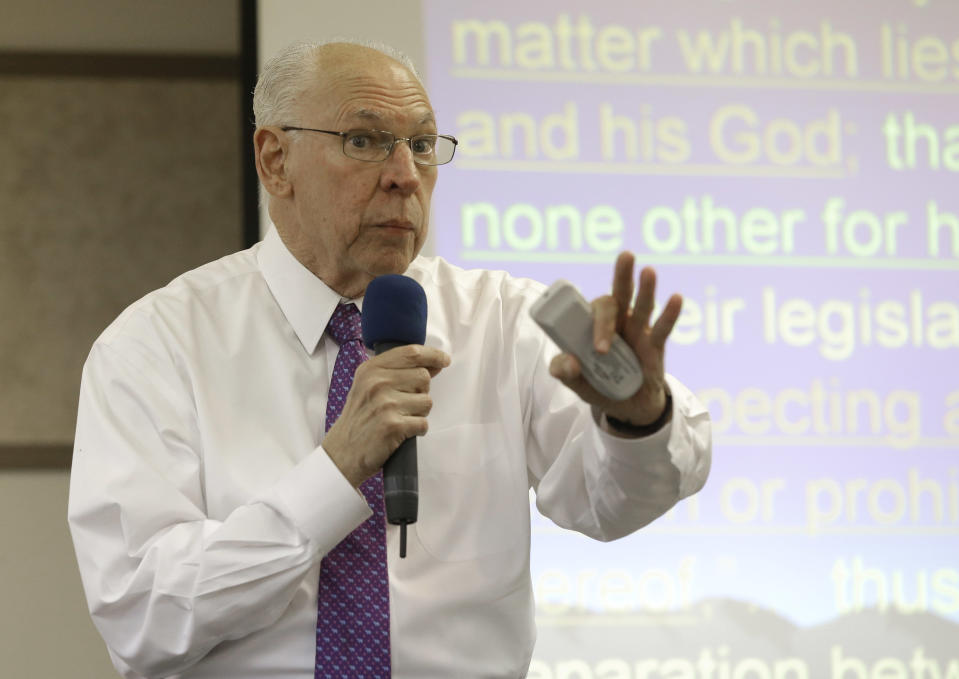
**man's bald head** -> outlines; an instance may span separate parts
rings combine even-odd
[[[282,240],[297,260],[334,290],[346,297],[360,297],[371,279],[387,273],[403,273],[422,247],[428,231],[431,195],[437,178],[437,167],[416,157],[421,144],[412,140],[437,134],[436,120],[427,93],[408,60],[386,48],[340,41],[316,45],[294,45],[267,63],[255,93],[257,129],[254,133],[255,160],[260,181],[269,195],[269,214]],[[384,158],[365,161],[345,145],[350,138],[364,150],[372,133],[393,135],[400,143],[390,143]]]
[[[355,60],[388,59],[398,63],[405,68],[422,84],[420,77],[411,59],[401,52],[385,44],[349,39],[335,39],[327,41],[314,43],[303,42],[290,45],[275,55],[263,66],[254,91],[253,104],[256,127],[281,124],[292,125],[301,124],[298,106],[307,91],[315,88],[318,82],[327,81],[343,71]]]

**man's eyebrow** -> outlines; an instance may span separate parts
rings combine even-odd
[[[353,113],[351,117],[352,117],[370,120],[379,120],[383,118],[377,111],[370,109],[359,109]]]

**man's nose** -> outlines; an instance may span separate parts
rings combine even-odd
[[[381,175],[381,187],[385,190],[398,190],[404,193],[413,193],[421,183],[420,166],[415,163],[408,139],[397,139],[392,148],[390,155],[384,162],[384,166]]]

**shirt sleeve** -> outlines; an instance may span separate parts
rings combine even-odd
[[[105,342],[95,344],[83,372],[69,501],[68,518],[91,616],[113,655],[142,676],[168,676],[188,669],[222,641],[240,638],[275,622],[286,609],[307,571],[316,561],[371,514],[365,501],[340,473],[319,447],[262,491],[218,521],[205,512],[202,439],[189,390],[170,377],[174,371],[157,370],[157,360],[145,360],[143,350],[120,351]]]
[[[578,531],[596,539],[606,541],[624,536],[646,525],[669,510],[676,502],[698,491],[704,485],[711,462],[711,430],[708,412],[689,390],[671,375],[665,376],[674,401],[671,420],[659,431],[647,437],[631,439],[618,437],[603,430],[600,413],[591,411],[576,395],[548,373],[548,363],[559,350],[539,333],[538,347],[534,350],[532,341],[526,345],[537,356],[531,377],[530,422],[527,446],[527,458],[530,483],[535,490],[537,509],[561,527]]]

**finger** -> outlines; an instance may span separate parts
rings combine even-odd
[[[630,324],[634,330],[648,327],[650,318],[655,304],[655,298],[656,276],[655,271],[650,267],[644,267],[640,273],[639,280],[639,286],[634,307],[633,312],[629,319]]]
[[[564,382],[577,379],[581,374],[581,370],[579,362],[573,355],[566,353],[560,353],[551,360],[549,367],[549,371],[552,376]]]
[[[582,374],[581,367],[576,357],[570,354],[563,353],[554,357],[549,366],[550,374],[559,380],[587,403],[600,403],[605,399],[590,385]]]
[[[398,391],[406,393],[426,394],[430,391],[431,380],[432,376],[429,369],[422,367],[410,368],[391,369],[390,376],[393,382],[394,388]]]
[[[650,338],[652,345],[661,350],[664,349],[666,341],[680,315],[682,306],[682,297],[678,294],[674,294],[669,299],[663,311],[658,318],[651,331]]]
[[[433,405],[433,401],[429,394],[423,393],[401,393],[396,396],[395,406],[397,411],[402,415],[408,417],[425,417],[431,412]]]
[[[428,432],[428,419],[425,417],[417,417],[415,418],[407,418],[408,425],[406,438],[420,437],[425,436]]]
[[[375,357],[370,361],[375,361],[380,367],[397,369],[410,368],[426,368],[435,374],[450,364],[450,356],[437,348],[414,344],[395,347]]]
[[[405,439],[426,435],[428,427],[428,419],[422,415],[406,415],[401,413],[397,413],[390,423],[386,427],[384,433],[390,440],[387,446],[388,449],[393,450]]]
[[[634,256],[629,251],[620,253],[615,264],[612,291],[612,295],[616,302],[619,309],[619,315],[617,319],[617,330],[622,330],[623,324],[627,316],[633,296],[633,276]]]
[[[619,311],[616,300],[610,295],[595,299],[591,304],[593,320],[593,341],[595,349],[601,353],[608,353],[613,336],[616,332],[617,322],[619,315]]]
[[[397,386],[397,390],[419,394],[428,394],[430,390],[430,381],[433,377],[428,368],[406,368],[403,372],[401,384]]]
[[[385,365],[379,359],[386,354],[364,362],[357,366],[350,392],[385,395],[390,398],[393,392],[415,394],[421,393],[425,395],[429,392],[433,375],[430,369],[423,367],[404,367],[398,368]]]

